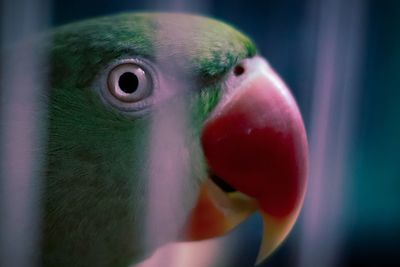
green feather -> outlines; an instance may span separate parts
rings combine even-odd
[[[111,63],[126,57],[141,57],[153,63],[167,78],[188,80],[193,88],[187,88],[185,99],[189,113],[189,126],[186,145],[191,152],[192,187],[197,189],[206,173],[199,138],[202,124],[219,100],[223,86],[225,74],[237,63],[244,58],[254,56],[257,50],[249,39],[231,27],[215,20],[190,15],[155,13],[135,13],[94,19],[71,24],[55,29],[50,35],[52,42],[50,49],[51,71],[51,89],[48,93],[49,119],[46,178],[44,191],[43,261],[46,266],[125,266],[141,260],[156,249],[144,243],[144,219],[147,184],[145,180],[148,165],[151,113],[133,117],[107,106],[94,88],[96,80]],[[187,211],[193,203],[196,192],[192,200],[182,204]],[[178,222],[186,218],[187,212],[179,215]],[[170,100],[162,105],[171,105],[175,100]]]

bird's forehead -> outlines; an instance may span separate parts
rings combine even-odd
[[[87,59],[91,59],[89,53],[93,53],[104,56],[103,61],[127,54],[140,56],[179,68],[195,74],[214,75],[225,71],[231,67],[237,60],[254,55],[256,51],[254,44],[245,36],[228,25],[215,20],[199,16],[169,13],[131,13],[89,20],[68,25],[58,31],[60,38],[61,46],[66,45],[72,46],[76,49],[85,49]]]
[[[163,62],[172,62],[176,65],[184,68],[188,68],[196,73],[212,76],[227,70],[240,59],[251,56],[255,54],[255,48],[252,42],[245,36],[228,25],[212,19],[197,16],[177,14],[153,14],[152,19],[156,24],[156,29],[152,38],[154,46],[154,53],[157,59]]]

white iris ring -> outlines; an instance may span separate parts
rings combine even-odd
[[[108,87],[111,94],[119,100],[125,102],[135,102],[139,101],[148,96],[151,92],[151,88],[152,84],[144,70],[137,65],[133,63],[124,63],[117,66],[111,70],[108,79]],[[132,86],[136,86],[132,92],[127,92],[120,87],[120,80],[122,75],[131,73],[137,78],[137,84],[133,84]]]

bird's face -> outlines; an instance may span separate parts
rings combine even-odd
[[[47,263],[55,263],[68,251],[68,264],[76,264],[78,260],[113,265],[126,264],[131,261],[138,261],[166,242],[180,240],[200,240],[225,234],[255,211],[260,211],[266,225],[259,260],[264,259],[283,241],[296,220],[304,196],[307,167],[307,147],[306,136],[301,116],[294,100],[286,86],[265,60],[256,54],[256,49],[249,39],[225,24],[201,17],[173,14],[143,14],[122,15],[72,24],[56,30],[53,36],[51,88],[49,100],[49,128],[48,161],[45,202],[44,256]]]

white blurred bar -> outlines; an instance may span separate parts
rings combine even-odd
[[[152,117],[152,123],[150,165],[148,181],[149,195],[148,194],[149,212],[146,227],[147,238],[153,239],[146,242],[158,243],[171,238],[178,233],[179,228],[173,228],[182,224],[184,217],[175,216],[175,225],[170,225],[174,219],[173,214],[188,214],[197,197],[194,193],[198,190],[196,182],[191,181],[191,170],[187,168],[192,164],[194,159],[190,152],[189,148],[185,149],[191,143],[186,143],[191,135],[189,111],[185,94],[193,87],[193,83],[182,81],[177,82],[170,81],[162,84],[164,91],[160,98],[167,99],[172,97],[171,103],[155,112]],[[156,267],[160,266],[171,267],[184,267],[188,266],[199,267],[223,267],[225,259],[223,254],[227,241],[226,239],[211,240],[200,242],[178,243],[169,244],[161,248],[149,259],[142,263],[137,267]],[[165,11],[182,12],[208,13],[209,1],[194,1],[170,0],[166,1],[154,0],[148,2],[151,9],[157,9]],[[163,58],[171,52],[167,51],[157,51],[157,58]],[[172,28],[168,33],[178,37],[182,32],[171,33]],[[176,98],[168,94],[180,92]],[[165,36],[157,36],[162,41]],[[165,62],[160,61],[162,66]]]
[[[13,0],[2,0],[0,12],[1,16],[0,87],[0,267],[14,267],[39,266],[39,237],[39,220],[40,216],[39,193],[41,181],[40,172],[40,165],[43,158],[43,139],[45,135],[43,119],[44,112],[41,105],[38,101],[44,86],[44,81],[42,76],[44,71],[43,64],[45,62],[32,39],[38,37],[38,33],[46,27],[49,17],[49,6],[47,1]]]
[[[359,71],[361,60],[360,56],[363,48],[363,36],[364,2],[360,0],[330,0],[326,1],[310,1],[311,8],[318,11],[314,18],[314,23],[318,26],[314,90],[310,131],[310,173],[302,220],[302,225],[299,248],[300,252],[298,266],[304,267],[315,266],[322,266],[327,267],[340,266],[342,241],[345,235],[345,214],[347,195],[351,182],[348,173],[349,164],[350,142],[353,137],[354,111],[357,104]]]

